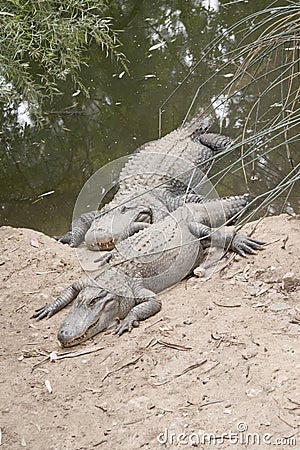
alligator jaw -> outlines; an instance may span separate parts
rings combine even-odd
[[[85,333],[80,336],[74,338],[69,340],[67,340],[63,332],[63,329],[61,329],[58,333],[57,338],[62,347],[70,347],[79,344],[89,338],[87,336]]]
[[[117,241],[122,240],[138,231],[148,225],[152,222],[152,211],[149,206],[145,206],[131,202],[124,205],[113,210],[105,216],[101,217],[101,221],[95,220],[92,226],[87,232],[85,236],[85,243],[90,250],[113,250]]]
[[[112,239],[106,242],[104,242],[98,243],[98,246],[100,250],[110,250],[114,249],[115,245],[115,241],[116,240]]]
[[[117,317],[114,322],[109,326],[103,329],[97,326],[98,322],[98,321],[94,324],[90,325],[87,331],[82,331],[82,334],[75,336],[69,336],[69,338],[66,334],[66,330],[64,328],[64,323],[62,326],[57,335],[58,340],[62,347],[71,347],[79,344],[91,338],[100,332],[109,329],[113,328],[118,325],[120,321]]]
[[[89,244],[88,243],[88,247],[90,250],[97,251],[109,251],[114,249],[115,247],[115,239],[112,239],[105,242],[97,242]]]

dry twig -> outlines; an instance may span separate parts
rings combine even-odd
[[[154,343],[157,344],[159,344],[163,346],[171,348],[176,350],[183,351],[187,351],[192,349],[192,347],[188,346],[184,346],[177,344],[170,343],[162,340],[158,340]]]
[[[103,376],[101,381],[103,382],[106,378],[115,373],[123,369],[124,368],[137,363],[143,355],[141,354],[133,360],[121,366],[114,370],[108,372]]]
[[[176,374],[171,378],[162,382],[152,384],[155,386],[160,386],[168,383],[175,380],[175,379],[180,377],[185,374],[201,366],[207,362],[207,359],[206,359],[202,361],[201,361],[190,366],[189,366],[180,373]]]
[[[241,307],[241,304],[231,305],[227,305],[218,303],[214,301],[212,302],[217,306],[227,308],[232,308]]]
[[[225,401],[223,400],[218,400],[214,401],[210,401],[199,405],[199,408],[202,408],[210,405],[215,404],[223,403]]]
[[[277,417],[284,423],[290,427],[294,429],[296,429],[300,427],[296,425],[296,426],[293,425],[289,423],[281,417],[278,415]]]
[[[55,360],[59,360],[67,358],[71,358],[81,356],[87,354],[96,352],[104,349],[104,347],[93,347],[84,350],[68,352],[67,353],[57,354]],[[32,366],[32,371],[37,367],[47,361],[50,360],[50,353],[47,357]]]
[[[145,327],[145,331],[146,330],[150,328],[155,325],[161,321],[165,320],[164,319],[164,317],[162,317],[158,319],[149,325]]]

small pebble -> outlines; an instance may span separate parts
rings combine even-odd
[[[285,303],[275,302],[273,303],[272,303],[268,306],[268,310],[272,312],[278,312],[289,309],[290,307],[289,305]]]

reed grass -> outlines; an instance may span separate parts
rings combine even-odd
[[[238,96],[246,99],[250,95],[254,98],[245,109],[245,115],[242,119],[243,125],[239,137],[231,148],[232,158],[228,164],[228,153],[218,156],[224,163],[224,167],[210,177],[216,189],[230,173],[243,172],[244,183],[250,192],[254,186],[250,181],[258,170],[271,180],[272,170],[276,175],[276,182],[258,194],[256,201],[256,206],[251,213],[246,214],[241,224],[262,214],[269,205],[280,200],[280,212],[284,211],[295,186],[299,184],[300,173],[299,169],[300,153],[294,148],[300,137],[300,3],[287,0],[285,6],[276,1],[264,9],[244,18],[228,29],[227,34],[235,34],[237,43],[233,50],[218,58],[218,74],[235,68],[233,77],[217,96],[220,105],[229,105]],[[203,55],[178,87],[172,93],[161,106],[161,111],[197,68],[221,41],[219,36],[203,51]],[[213,75],[199,86],[184,120],[184,124],[196,103],[196,98],[203,90],[208,88],[215,75]],[[204,116],[213,112],[213,105],[208,105],[200,114]],[[283,157],[286,161],[285,170],[278,166]],[[222,123],[219,128],[222,132]]]

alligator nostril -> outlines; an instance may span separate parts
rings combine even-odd
[[[63,329],[61,329],[58,333],[57,337],[60,342],[65,341],[70,335],[70,334],[67,330]]]

